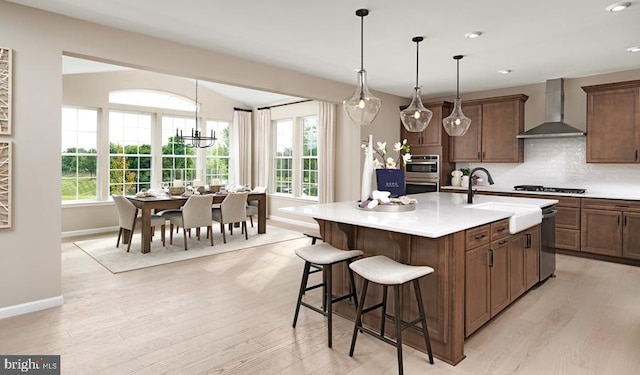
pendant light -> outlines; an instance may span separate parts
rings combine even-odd
[[[360,68],[357,72],[357,86],[353,95],[349,98],[343,101],[343,107],[350,118],[355,125],[369,125],[376,118],[381,106],[381,100],[370,93],[366,83],[366,72],[363,67],[363,18],[370,12],[366,9],[358,9],[355,14],[361,18],[361,47],[360,51],[361,63]]]
[[[428,125],[433,115],[432,111],[426,109],[422,103],[420,92],[420,87],[418,82],[419,62],[419,43],[425,39],[420,36],[416,36],[411,40],[416,43],[416,83],[414,89],[415,91],[410,106],[400,112],[401,120],[406,130],[410,132],[422,132]]]
[[[199,129],[198,122],[199,117],[198,112],[198,80],[195,81],[196,86],[195,95],[195,129],[192,129],[191,135],[183,135],[181,130],[176,129],[176,139],[184,143],[187,147],[204,148],[210,147],[214,145],[217,140],[217,138],[212,128],[211,132],[211,136],[207,136],[203,135]],[[186,143],[185,141],[189,141],[191,143]]]
[[[461,100],[459,96],[459,63],[463,56],[464,55],[457,55],[453,57],[457,63],[457,81],[456,98],[454,102],[454,107],[452,113],[448,117],[443,120],[443,125],[447,133],[451,136],[463,136],[466,132],[471,124],[471,120],[463,114],[461,107]]]

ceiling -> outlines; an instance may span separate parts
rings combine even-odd
[[[407,0],[399,1],[377,0],[327,0],[314,2],[301,0],[184,0],[180,1],[136,0],[8,0],[12,2],[88,21],[310,74],[332,80],[355,84],[355,70],[360,64],[360,18],[354,14],[357,8],[368,8],[371,12],[364,20],[364,66],[367,71],[369,88],[410,98],[415,81],[416,48],[411,38],[418,35],[426,37],[420,45],[420,83],[424,97],[454,95],[456,86],[456,66],[452,56],[458,54],[466,56],[460,61],[460,89],[462,93],[540,83],[552,78],[572,78],[640,68],[640,52],[627,52],[626,48],[640,46],[640,2],[636,0],[625,11],[614,13],[604,10],[614,0],[534,0],[524,1],[502,0]],[[476,30],[484,32],[480,38],[466,39],[464,33]],[[512,70],[510,74],[497,74],[502,69]]]

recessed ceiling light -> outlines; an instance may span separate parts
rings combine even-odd
[[[502,75],[508,74],[512,72],[512,70],[506,69],[502,70],[499,70],[498,73],[500,74],[504,74]]]
[[[615,3],[608,6],[605,9],[610,12],[618,12],[624,10],[630,6],[632,4],[629,2],[622,2],[618,3]]]
[[[631,52],[640,52],[640,46],[636,46],[628,48],[627,47],[626,51]]]
[[[468,32],[464,34],[465,37],[471,39],[477,38],[482,35],[482,32],[480,31],[471,31],[473,32]]]

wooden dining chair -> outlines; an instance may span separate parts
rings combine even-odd
[[[162,215],[170,220],[170,244],[172,244],[173,236],[173,226],[176,225],[183,229],[184,247],[184,251],[188,250],[188,238],[187,231],[192,228],[200,229],[202,227],[207,227],[207,237],[209,237],[211,246],[214,246],[211,216],[211,208],[213,201],[213,195],[208,194],[206,195],[191,195],[181,208],[180,212],[169,212]],[[200,240],[200,233],[198,229],[197,233],[197,239]]]
[[[130,251],[131,244],[134,230],[138,227],[141,227],[142,218],[138,214],[138,208],[124,196],[120,195],[111,195],[114,201],[117,209],[119,222],[119,229],[116,248],[119,246],[122,234],[125,230],[129,230],[129,236],[127,240],[127,252]],[[151,220],[152,234],[156,226],[160,226],[162,231],[161,238],[163,246],[165,246],[165,229],[166,219],[158,215],[152,215]]]
[[[246,225],[247,213],[246,211],[248,192],[242,192],[240,193],[229,193],[224,199],[219,208],[212,208],[211,213],[211,219],[220,223],[220,226],[224,243],[226,243],[226,239],[225,224],[241,223],[243,231],[245,235],[245,239],[248,239],[247,227]]]

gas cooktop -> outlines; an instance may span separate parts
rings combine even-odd
[[[539,185],[518,185],[514,186],[514,190],[519,191],[531,191],[552,192],[563,193],[580,194],[584,194],[586,191],[586,189],[578,188],[565,188],[547,187]]]

